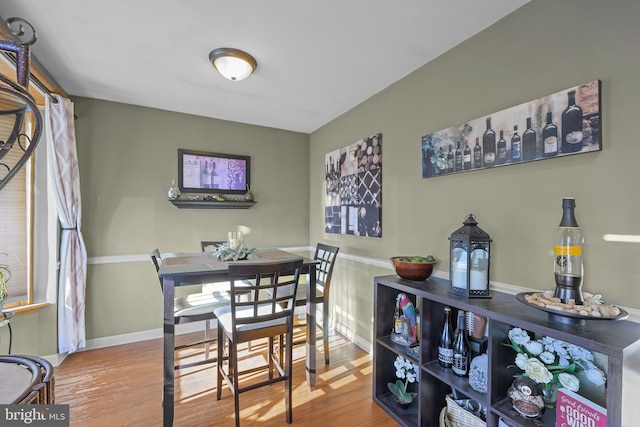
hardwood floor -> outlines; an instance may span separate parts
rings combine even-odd
[[[70,404],[71,426],[162,426],[162,341],[158,339],[71,354],[55,371],[56,389],[56,403]],[[371,356],[339,335],[331,335],[331,365],[325,366],[323,362],[318,364],[317,386],[310,389],[305,380],[304,346],[300,345],[294,348],[293,425],[308,426],[397,426],[396,422],[379,408],[372,400],[372,367]],[[234,425],[233,399],[225,385],[221,401],[216,401],[215,364],[176,371],[175,396],[175,427],[185,427]],[[240,394],[241,426],[286,426],[284,411],[284,382]],[[240,370],[265,361],[265,342],[252,342],[251,352],[243,349],[240,355]],[[194,348],[176,353],[181,361],[203,357],[203,349]],[[321,340],[317,360],[323,361]],[[191,335],[179,339],[194,339]]]

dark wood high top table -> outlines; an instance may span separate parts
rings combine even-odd
[[[165,254],[158,275],[163,281],[164,316],[163,321],[164,326],[163,363],[164,376],[163,395],[163,426],[172,426],[174,415],[174,353],[175,339],[174,306],[175,287],[214,282],[228,281],[228,266],[232,263],[226,262],[219,262],[211,252],[190,252],[186,253]],[[247,261],[235,261],[235,263],[248,262],[269,262],[303,258],[303,273],[309,273],[309,279],[306,284],[307,299],[306,312],[307,319],[306,346],[306,375],[307,383],[311,386],[316,384],[316,269],[317,261],[277,249],[259,249],[257,252],[258,258]]]

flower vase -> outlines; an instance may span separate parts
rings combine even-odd
[[[557,383],[550,383],[544,385],[541,389],[545,407],[551,409],[555,408],[556,404],[557,393],[558,385]]]
[[[413,401],[409,402],[401,401],[398,397],[394,396],[394,399],[397,405],[402,408],[406,408],[405,409],[409,407]]]

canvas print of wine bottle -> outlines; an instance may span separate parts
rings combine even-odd
[[[379,133],[359,140],[352,144],[325,154],[325,184],[326,188],[325,209],[325,233],[347,234],[370,237],[382,237],[381,205],[382,177],[382,134]]]
[[[570,155],[602,150],[600,132],[600,80],[593,80],[586,83],[563,90],[459,125],[423,136],[421,140],[423,178],[429,178],[451,174]]]

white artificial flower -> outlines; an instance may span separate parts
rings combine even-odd
[[[405,376],[404,370],[396,370],[396,376],[399,378],[404,378]]]
[[[402,369],[404,365],[404,358],[401,356],[397,356],[397,357],[394,362],[394,367],[398,370]]]
[[[525,343],[524,342],[524,346],[527,351],[531,354],[535,356],[536,356],[542,353],[544,349],[542,344],[536,341],[529,341]]]
[[[514,328],[509,331],[509,339],[515,343],[519,345],[522,345],[530,341],[530,339],[529,335],[525,331],[520,328]]]
[[[530,358],[525,364],[524,370],[528,377],[535,381],[537,383],[548,383],[552,380],[553,376],[549,370],[545,366],[542,362],[535,358]]]
[[[411,383],[415,382],[416,378],[416,377],[412,372],[408,372],[407,375],[407,379],[409,383]]]
[[[604,385],[606,380],[604,374],[601,370],[594,366],[595,367],[585,370],[585,374],[588,380],[597,386]]]
[[[543,362],[548,365],[553,364],[555,361],[555,355],[547,351],[543,351],[539,356],[539,359]]]
[[[521,369],[524,370],[525,365],[528,359],[528,357],[527,355],[522,353],[518,353],[515,360],[515,364]]]
[[[579,386],[580,384],[578,378],[571,374],[567,373],[559,373],[558,377],[560,384],[571,391],[576,392],[579,390]]]

